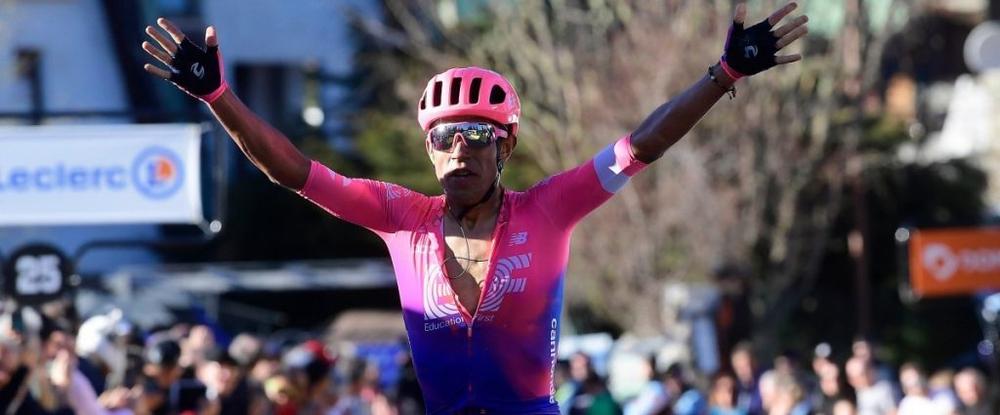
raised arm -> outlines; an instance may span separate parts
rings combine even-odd
[[[632,134],[631,144],[635,157],[643,162],[650,163],[660,158],[667,149],[682,138],[710,109],[725,93],[735,93],[734,85],[740,78],[762,72],[772,67],[801,60],[801,55],[775,56],[777,52],[807,33],[807,16],[800,16],[775,30],[771,29],[798,6],[794,3],[789,3],[775,12],[767,19],[747,29],[743,27],[746,15],[746,3],[736,5],[735,15],[720,62],[709,69],[708,73],[685,91],[653,111]]]
[[[157,23],[169,36],[151,26],[147,26],[146,32],[160,47],[144,41],[141,48],[168,67],[167,71],[151,64],[144,65],[145,71],[171,82],[184,91],[208,104],[214,114],[244,154],[275,183],[294,190],[302,190],[310,172],[310,161],[282,134],[249,110],[229,88],[224,76],[222,59],[218,46],[218,39],[214,27],[207,27],[205,37],[206,49],[202,49],[165,18],[159,18]]]

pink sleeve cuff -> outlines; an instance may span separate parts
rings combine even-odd
[[[228,84],[224,78],[222,83],[216,90],[209,94],[204,96],[198,97],[202,100],[208,104],[211,104],[224,94],[227,89],[228,91]]]
[[[615,158],[614,163],[610,168],[615,174],[622,173],[630,177],[645,168],[647,164],[636,158],[631,145],[631,134],[618,140],[614,145],[614,154]]]
[[[731,78],[736,81],[746,76],[733,69],[724,59],[720,60],[720,65],[724,72]]]

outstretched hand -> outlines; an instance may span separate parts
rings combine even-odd
[[[158,43],[158,47],[147,41],[142,42],[142,49],[166,66],[167,70],[151,64],[145,64],[144,69],[151,74],[171,82],[189,94],[210,103],[219,97],[228,87],[224,75],[224,69],[219,51],[217,33],[212,25],[205,30],[205,44],[207,48],[203,48],[193,42],[180,30],[167,19],[159,18],[156,23],[168,34],[169,38],[152,26],[147,26],[145,32]]]
[[[808,33],[808,17],[804,15],[795,18],[776,29],[774,27],[798,7],[793,1],[778,9],[763,21],[749,28],[743,28],[746,20],[747,8],[745,3],[739,3],[736,7],[733,24],[729,33],[721,61],[723,69],[734,79],[759,73],[778,65],[782,65],[802,60],[801,54],[785,55],[777,55],[778,52]]]

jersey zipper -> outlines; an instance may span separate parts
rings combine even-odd
[[[455,303],[467,326],[467,360],[471,363],[473,356],[472,343],[473,327],[476,317],[479,313],[482,302],[493,280],[494,269],[498,250],[498,246],[497,242],[505,231],[507,220],[504,210],[510,208],[504,202],[497,217],[497,221],[491,238],[490,257],[488,264],[487,271],[483,286],[480,290],[480,296],[475,313],[469,313],[468,311],[458,298],[457,293],[449,286]],[[444,237],[444,220],[442,217],[439,232],[439,261],[444,267],[444,255],[446,247],[446,243]],[[469,401],[472,401],[474,391],[471,372],[467,376],[467,385]],[[447,272],[446,268],[442,272]]]
[[[502,209],[498,215],[497,222],[491,239],[490,258],[488,263],[487,272],[477,305],[475,313],[471,315],[467,325],[467,359],[471,363],[473,359],[473,329],[474,323],[482,307],[482,303],[489,288],[493,281],[498,247],[497,241],[505,230],[506,222],[505,220],[501,222],[502,216]],[[474,398],[474,391],[471,373],[470,372],[468,384],[469,399],[471,403]],[[458,301],[456,296],[456,302],[466,315],[469,314],[467,309]]]

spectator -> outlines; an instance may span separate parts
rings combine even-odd
[[[786,350],[774,359],[774,370],[781,374],[793,377],[797,379],[801,378],[802,375],[801,370],[801,360],[798,353],[791,350]]]
[[[227,351],[217,350],[204,354],[204,358],[197,368],[197,379],[206,386],[206,394],[207,406],[205,414],[218,415],[241,415],[249,413],[251,399],[247,382],[237,362]]]
[[[776,381],[777,373],[772,370],[768,370],[761,375],[758,382],[758,389],[757,393],[760,398],[761,406],[761,413],[770,413],[776,399]]]
[[[394,408],[389,402],[388,398],[379,390],[378,380],[379,378],[377,365],[367,361],[355,360],[350,363],[349,384],[344,392],[337,401],[336,405],[329,411],[329,415],[376,415],[393,412]]]
[[[759,378],[757,366],[750,343],[746,342],[740,342],[735,346],[731,355],[731,362],[737,381],[737,407],[749,415],[759,415],[763,413],[762,403],[758,385]]]
[[[734,376],[725,372],[721,372],[713,376],[709,394],[709,415],[747,415],[744,410],[736,406],[736,401],[737,383]]]
[[[156,415],[165,414],[174,414],[189,410],[197,410],[203,407],[205,403],[205,387],[196,381],[189,380],[181,382],[184,370],[179,363],[181,349],[178,342],[167,336],[160,336],[152,341],[146,352],[146,361],[143,371],[144,379],[141,385],[141,396],[137,412]]]
[[[858,415],[854,401],[847,399],[840,399],[835,402],[833,406],[832,415]]]
[[[262,366],[262,372],[256,378],[252,372],[259,363],[264,361],[264,341],[259,337],[244,332],[234,337],[227,351],[237,364],[237,369],[247,392],[249,403],[249,414],[265,414],[269,408],[264,388],[264,382],[276,373],[278,366],[277,360],[272,359],[267,362],[274,364],[268,368]]]
[[[656,414],[663,410],[667,406],[668,398],[664,385],[656,374],[654,356],[646,360],[642,370],[647,382],[636,397],[625,405],[624,410],[624,415],[649,415]]]
[[[34,369],[44,363],[38,332],[41,322],[37,313],[26,313],[23,308],[10,312],[4,312],[0,317],[0,413],[11,414],[29,414],[46,413],[59,407],[55,394],[47,376]]]
[[[249,375],[249,379],[252,383],[256,383],[262,385],[270,379],[279,374],[281,367],[280,356],[264,355],[256,361],[250,369]]]
[[[264,344],[262,340],[256,336],[245,333],[241,333],[234,337],[228,348],[228,353],[238,364],[242,369],[249,370],[263,356]]]
[[[76,357],[69,351],[64,349],[57,352],[56,356],[51,360],[48,373],[42,373],[51,379],[52,384],[58,388],[60,394],[72,409],[70,413],[78,415],[131,415],[132,411],[126,407],[128,400],[122,400],[108,405],[114,412],[109,411],[102,404],[110,401],[99,401],[97,396],[89,382],[76,368]]]
[[[929,380],[929,396],[941,413],[950,414],[956,413],[959,403],[957,396],[952,388],[954,375],[954,371],[949,369],[942,369],[934,373]]]
[[[973,368],[966,368],[959,372],[954,379],[954,390],[960,402],[958,410],[958,414],[963,415],[995,415],[997,412],[986,395],[986,384],[985,379],[981,372]]]
[[[302,394],[289,379],[288,377],[282,374],[277,374],[267,379],[264,385],[265,393],[271,407],[271,413],[275,415],[294,415],[298,414],[299,408],[299,403],[302,399]]]
[[[606,386],[605,380],[596,375],[596,373],[588,377],[584,382],[581,393],[577,395],[573,402],[570,413],[572,415],[617,415],[622,413],[621,409],[610,393]],[[674,412],[680,415],[684,412]]]
[[[0,320],[0,413],[9,414],[28,414],[39,413],[43,410],[27,391],[27,380],[31,372],[22,346],[22,336],[14,331],[11,322],[12,314],[4,314]]]
[[[79,365],[97,393],[102,393],[106,388],[106,384],[118,385],[123,383],[127,366],[127,353],[121,337],[129,332],[130,328],[119,309],[115,309],[105,314],[98,314],[86,320],[79,328],[75,343],[76,353],[79,358],[88,361]]]
[[[769,405],[768,412],[769,415],[806,415],[810,414],[810,410],[808,402],[805,398],[804,389],[795,377],[787,373],[775,371],[774,376],[773,395]]]
[[[831,415],[834,411],[834,407],[837,402],[844,399],[854,402],[855,396],[852,389],[846,383],[841,375],[839,367],[831,361],[826,359],[815,359],[813,363],[813,369],[817,378],[816,387],[813,393],[812,402],[812,407],[816,414],[821,415]]]
[[[204,325],[195,325],[179,337],[179,344],[181,348],[181,356],[179,360],[180,365],[185,369],[185,378],[195,378],[194,373],[209,353],[213,353],[216,348],[215,336],[210,328]],[[179,330],[184,330],[182,326]]]
[[[894,376],[893,370],[878,360],[875,354],[875,346],[873,341],[866,337],[858,336],[852,344],[852,357],[856,357],[868,362],[874,369],[876,377],[876,381],[886,381],[891,383]]]
[[[908,362],[901,366],[899,378],[901,387],[905,395],[899,405],[898,415],[949,415],[945,412],[939,412],[940,408],[930,399],[929,394],[926,376],[916,364]]]
[[[845,366],[845,370],[849,384],[856,390],[857,406],[857,414],[862,415],[894,415],[896,411],[895,400],[892,385],[887,381],[878,379],[872,361],[856,356],[848,360]]]
[[[65,377],[67,381],[74,381],[78,377],[88,383],[89,391],[86,399],[103,391],[96,389],[94,384],[98,379],[103,387],[103,376],[100,370],[86,359],[78,359],[75,354],[75,339],[74,332],[70,323],[62,319],[52,319],[42,315],[40,336],[42,343],[42,358],[47,362],[54,362],[61,356],[65,354],[72,356],[72,364],[63,363],[74,372]],[[56,409],[49,411],[51,415],[72,415],[74,411],[63,398]],[[65,385],[63,389],[69,389],[70,385]],[[77,413],[81,412],[78,408]]]
[[[689,376],[687,372],[681,364],[675,363],[667,370],[665,382],[665,387],[667,391],[667,395],[671,398],[670,407],[675,415],[699,415],[703,413],[707,410],[708,405],[705,398],[698,389],[692,386],[689,381]]]
[[[594,371],[590,357],[583,352],[577,352],[570,356],[568,360],[568,366],[569,378],[559,386],[556,392],[556,398],[562,415],[568,415],[571,408],[571,402],[574,398],[581,390],[585,381],[590,375]]]
[[[570,356],[570,381],[565,383],[560,389],[562,398],[567,401],[559,402],[560,410],[563,414],[578,415],[610,415],[620,413],[620,409],[611,396],[603,381],[597,374],[592,365],[590,357],[580,351]]]
[[[400,366],[402,366],[399,384],[397,390],[397,405],[400,415],[416,415],[425,413],[425,407],[420,386],[417,380],[414,365],[407,346],[399,355]],[[560,371],[558,365],[556,373],[566,375],[565,371]],[[556,387],[562,384],[557,380]]]
[[[42,342],[42,350],[43,356],[47,361],[55,358],[59,351],[63,350],[74,351],[75,345],[74,332],[69,322],[62,320],[54,320],[43,316],[40,334],[40,338]]]
[[[330,375],[333,367],[333,360],[326,352],[324,346],[318,341],[310,340],[293,348],[286,353],[283,359],[283,365],[286,369],[290,380],[297,390],[301,392],[301,399],[299,403],[302,411],[310,412],[315,411],[325,411],[333,406],[336,400],[333,394]]]

